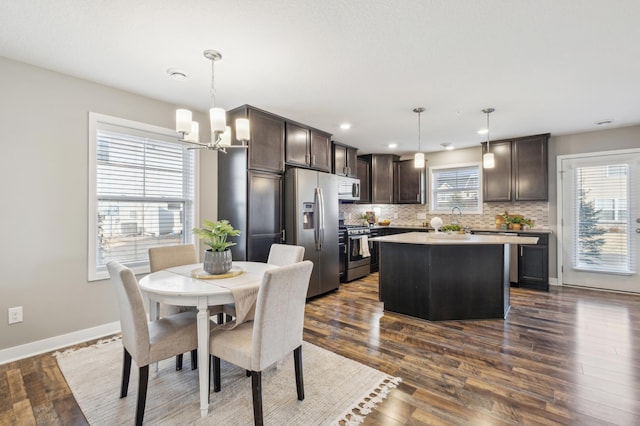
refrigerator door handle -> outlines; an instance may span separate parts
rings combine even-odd
[[[324,243],[325,225],[325,212],[324,197],[322,189],[318,187],[320,204],[319,213],[319,222],[320,228],[319,230],[320,242],[318,250],[321,250]]]
[[[321,209],[320,202],[320,189],[315,187],[314,192],[314,241],[316,250],[318,251],[321,249],[320,236],[320,213]]]

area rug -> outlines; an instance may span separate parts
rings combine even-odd
[[[263,408],[266,425],[357,425],[402,380],[305,342],[302,349],[305,396],[304,402],[297,399],[292,355],[263,373]],[[144,420],[148,425],[253,425],[251,381],[242,369],[221,361],[222,391],[210,395],[209,416],[200,418],[198,387],[198,371],[190,369],[189,354],[184,355],[184,370],[175,372],[175,359],[161,361],[157,372],[150,368],[147,401]],[[119,399],[122,362],[122,347],[120,339],[112,339],[79,349],[54,354],[77,402],[91,425],[129,425],[134,423],[138,381],[137,368],[133,362],[128,397]]]

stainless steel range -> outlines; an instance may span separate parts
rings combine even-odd
[[[371,259],[369,250],[370,246],[368,239],[371,230],[367,226],[345,225],[341,227],[340,231],[346,232],[346,260],[345,271],[343,281],[348,282],[365,276],[370,273],[370,265]]]

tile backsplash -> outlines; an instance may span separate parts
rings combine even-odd
[[[446,225],[450,222],[450,213],[430,213],[427,205],[395,204],[356,204],[340,203],[340,212],[344,214],[345,224],[361,224],[360,216],[366,211],[379,211],[378,217],[391,220],[391,225],[404,226],[421,226],[425,222],[429,222],[432,217],[440,216]],[[495,228],[495,216],[507,211],[511,214],[519,214],[535,221],[534,229],[549,229],[549,203],[545,201],[532,201],[528,202],[502,203],[495,202],[483,204],[483,214],[464,214],[460,221],[456,210],[456,218],[462,225],[474,228]],[[418,218],[423,213],[427,219]]]

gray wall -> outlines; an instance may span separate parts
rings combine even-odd
[[[3,230],[0,245],[0,350],[117,321],[118,317],[116,302],[109,281],[87,282],[88,115],[91,111],[165,127],[173,129],[176,106],[79,79],[16,62],[0,57],[0,136],[2,152],[0,156],[0,177],[2,188],[0,215]],[[216,153],[204,151],[201,155],[200,217],[215,218],[217,207]],[[24,322],[7,326],[7,307],[24,306]],[[201,113],[196,118],[204,129],[206,121]]]

